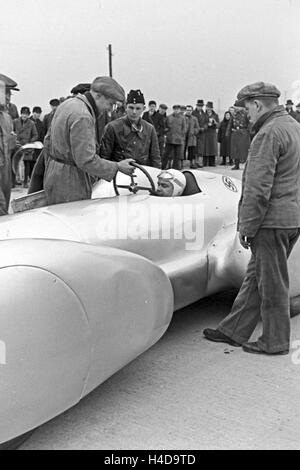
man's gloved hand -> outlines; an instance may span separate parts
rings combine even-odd
[[[134,173],[135,169],[135,167],[131,165],[132,162],[136,162],[135,161],[134,159],[126,159],[119,162],[118,163],[118,170],[123,173],[128,175],[132,175]]]

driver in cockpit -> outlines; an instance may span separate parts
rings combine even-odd
[[[165,170],[159,173],[158,177],[157,190],[155,195],[161,197],[174,197],[181,196],[185,190],[186,184],[186,177],[181,171],[173,169],[168,169],[170,170]]]

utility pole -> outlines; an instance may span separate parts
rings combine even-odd
[[[113,77],[112,64],[112,46],[110,43],[108,47],[109,55],[109,76],[112,77]]]

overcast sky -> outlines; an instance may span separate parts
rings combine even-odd
[[[1,72],[18,82],[21,92],[15,92],[12,101],[19,105],[41,105],[47,112],[49,99],[68,95],[71,88],[80,82],[89,82],[98,75],[108,75],[108,43],[113,45],[113,68],[114,76],[126,90],[139,88],[144,92],[146,100],[153,99],[171,106],[175,103],[194,104],[199,99],[214,101],[216,109],[220,100],[222,110],[232,104],[239,89],[246,84],[259,80],[274,82],[282,90],[282,100],[292,97],[300,102],[300,0],[30,0],[0,0],[1,8],[0,24]]]

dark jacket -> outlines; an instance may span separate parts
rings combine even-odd
[[[96,116],[93,107],[86,96],[78,95],[73,98],[65,101],[57,108],[50,130],[45,139],[45,171],[44,183],[48,204],[55,204],[91,198],[92,191],[93,177],[99,177],[111,182],[118,169],[117,164],[99,157],[96,150],[97,146],[96,137]]]
[[[218,129],[219,122],[219,118],[217,114],[213,111],[213,115],[210,117],[207,113],[207,128],[205,132],[205,139],[204,156],[214,156],[218,155],[217,129]]]
[[[218,141],[220,144],[220,156],[225,157],[231,157],[231,142],[232,120],[232,116],[229,120],[225,120],[225,115],[224,118],[221,123],[218,132]]]
[[[273,110],[263,115],[254,125],[256,134],[251,144],[248,158],[243,175],[242,192],[239,208],[238,228],[243,236],[254,237],[260,228],[296,228],[300,226],[300,126],[285,110],[283,106],[278,106]]]
[[[143,118],[145,120],[154,126],[155,129],[158,137],[163,137],[166,133],[166,121],[167,117],[166,114],[162,114],[158,111],[157,111],[151,116],[150,116],[148,111],[144,113]]]
[[[53,118],[55,114],[55,111],[51,111],[50,113],[45,115],[43,120],[44,130],[45,128],[45,133],[46,135],[51,125]]]
[[[19,118],[19,115],[18,110],[16,105],[12,103],[9,103],[8,108],[8,112],[12,119],[13,120]]]
[[[14,127],[14,131],[17,135],[17,139],[20,144],[23,145],[25,144],[34,142],[38,140],[38,133],[36,127],[34,123],[31,119],[27,119],[27,121],[26,122],[22,121],[22,118],[18,118],[13,121]]]
[[[131,123],[126,116],[109,123],[105,129],[101,144],[101,157],[117,162],[126,159],[133,158],[137,163],[154,167],[161,168],[161,160],[157,136],[154,127],[146,121],[141,120],[140,126],[140,132],[134,130]]]

